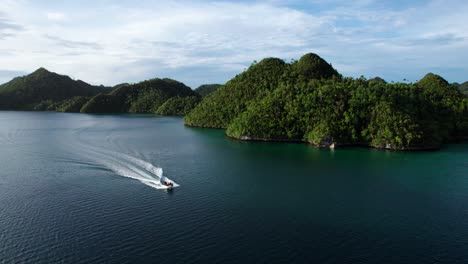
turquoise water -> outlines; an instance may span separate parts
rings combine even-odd
[[[21,112],[0,112],[0,263],[315,263],[468,263],[468,144],[450,145],[437,152],[400,153],[363,149],[321,150],[301,144],[255,143],[240,142],[226,138],[222,130],[184,128],[182,119],[141,115],[122,115],[118,116]],[[143,183],[142,179],[157,178],[156,168],[162,168],[165,176],[182,185],[171,192],[156,189]]]

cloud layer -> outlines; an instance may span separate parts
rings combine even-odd
[[[468,81],[468,67],[465,62],[468,58],[468,2],[456,0],[450,1],[413,1],[409,4],[398,1],[374,1],[370,0],[350,1],[250,1],[223,2],[201,1],[140,1],[136,4],[131,1],[87,0],[66,3],[55,0],[42,1],[22,0],[0,0],[0,59],[3,63],[0,67],[0,82],[9,81],[17,72],[30,72],[41,66],[51,70],[93,83],[111,85],[122,82],[133,82],[155,77],[170,77],[184,82],[193,87],[206,83],[223,83],[247,67],[252,61],[272,56],[285,59],[298,58],[309,51],[317,53],[333,64],[345,76],[380,76],[388,80],[400,81],[404,78],[415,81],[429,71],[439,73],[451,81]]]

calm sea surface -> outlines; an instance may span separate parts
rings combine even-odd
[[[247,143],[227,139],[222,130],[184,128],[182,119],[141,115],[96,115],[22,112],[0,112],[0,263],[468,263],[468,144],[449,145],[439,152],[403,153],[364,149],[320,150],[304,144]],[[164,175],[181,185],[171,192],[155,189],[144,182],[158,177],[158,168],[163,168]]]

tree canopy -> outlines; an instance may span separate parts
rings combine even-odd
[[[84,113],[156,113],[159,107],[163,105],[170,98],[178,96],[182,97],[191,96],[197,96],[197,94],[188,87],[181,83],[170,79],[153,79],[130,85],[123,85],[107,94],[100,94],[92,98],[85,104],[81,110]]]
[[[437,148],[445,142],[468,136],[468,115],[467,98],[440,76],[430,73],[418,82],[413,84],[403,83],[390,84],[379,78],[368,80],[364,78],[344,78],[326,62],[315,54],[307,54],[298,61],[287,64],[277,59],[267,59],[251,66],[247,71],[237,76],[211,95],[206,97],[195,109],[186,116],[185,123],[190,126],[225,128],[228,136],[246,140],[263,140],[308,142],[318,146],[363,145],[381,148],[404,150]]]
[[[204,97],[210,94],[220,88],[223,85],[217,84],[204,84],[195,89],[194,91],[200,95],[200,96]]]
[[[157,109],[156,113],[161,115],[176,116],[184,116],[190,112],[200,101],[200,97],[198,96],[193,96],[181,97],[177,96],[169,99],[162,105]]]
[[[9,82],[0,86],[0,109],[7,110],[53,110],[55,104],[64,100],[78,96],[89,97],[104,92],[110,91],[110,88],[99,86],[94,86],[79,80],[72,80],[70,77],[51,72],[43,68],[41,68],[30,74],[25,76],[15,78]]]

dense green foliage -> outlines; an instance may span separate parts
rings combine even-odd
[[[0,87],[0,109],[7,110],[27,110],[95,113],[155,113],[169,98],[180,97],[179,99],[168,103],[161,111],[170,113],[174,115],[183,115],[192,109],[199,101],[200,96],[182,83],[168,79],[153,79],[134,84],[123,83],[110,88],[102,86],[93,86],[81,81],[75,81],[67,76],[56,74],[41,68],[31,74],[23,77],[18,77]],[[180,99],[186,97],[195,97],[190,99]]]
[[[363,145],[381,148],[406,150],[436,148],[445,142],[468,137],[468,82],[450,84],[440,76],[430,73],[416,83],[388,83],[380,77],[367,80],[363,77],[358,79],[344,78],[327,62],[315,54],[306,54],[300,60],[288,63],[276,58],[268,58],[252,64],[249,69],[238,75],[224,85],[204,85],[193,91],[182,83],[169,79],[153,79],[134,84],[123,83],[111,88],[90,85],[81,81],[75,81],[68,77],[49,72],[42,68],[29,75],[16,78],[0,87],[0,109],[98,113],[155,113],[163,115],[185,115],[185,125],[202,127],[225,128],[228,136],[248,140],[269,140],[307,142],[320,146]]]
[[[161,105],[162,105],[170,98],[178,96],[182,97],[191,96],[196,96],[196,93],[182,83],[169,79],[153,79],[130,85],[122,85],[118,88],[114,89],[110,94],[100,94],[94,97],[85,104],[81,110],[84,113],[122,113],[126,112],[135,113],[155,113]]]
[[[100,86],[93,86],[81,81],[77,81],[73,80],[69,77],[50,72],[42,67],[31,74],[26,76],[16,78],[11,81],[0,86],[0,109],[7,110],[54,110],[58,103],[64,100],[72,98],[76,96],[93,96],[99,93],[108,91],[111,89]]]
[[[86,97],[78,96],[79,97],[74,97],[70,99],[66,100],[62,102],[57,106],[55,110],[59,112],[68,112],[79,113],[84,104],[88,102],[90,98]]]
[[[156,113],[161,115],[178,116],[184,116],[190,112],[200,101],[200,97],[198,96],[193,96],[181,97],[177,96],[169,99],[162,105],[160,106],[156,112]]]
[[[382,83],[386,84],[387,83],[383,78],[376,76],[378,77],[375,77],[371,79],[367,80],[370,82],[375,82]]]
[[[395,83],[389,84],[379,77],[370,80],[343,78],[327,63],[310,54],[303,57],[300,61],[289,64],[276,63],[264,68],[258,68],[264,61],[253,65],[249,69],[203,100],[185,119],[187,125],[226,128],[229,136],[241,139],[252,140],[302,141],[321,146],[364,145],[382,148],[406,150],[415,149],[437,148],[443,143],[454,139],[468,136],[468,100],[457,89],[450,85],[442,78],[434,74],[429,74],[416,84]]]
[[[465,82],[459,85],[458,88],[461,92],[468,96],[468,81],[466,82]]]
[[[210,94],[220,88],[223,85],[217,84],[206,84],[200,86],[194,90],[197,93],[201,96],[204,97]]]
[[[249,139],[307,141],[316,145],[368,145],[380,148],[401,149],[436,148],[445,141],[468,135],[467,117],[468,113],[467,100],[455,89],[444,83],[437,82],[431,83],[432,75],[429,75],[417,84],[389,84],[349,79],[313,81],[291,85],[281,85],[269,95],[254,102],[228,126],[227,134],[233,137]]]
[[[327,63],[315,54],[307,54],[297,62],[287,64],[282,60],[275,58],[268,58],[254,64],[246,71],[238,75],[216,91],[209,95],[191,112],[185,117],[185,123],[191,126],[221,128],[226,128],[232,121],[235,118],[245,110],[252,100],[266,96],[278,87],[280,83],[286,83],[290,80],[305,80],[309,78],[319,78],[338,76],[338,73]],[[308,66],[307,62],[311,63]]]
[[[292,73],[295,73],[297,78],[300,80],[325,79],[329,79],[334,76],[338,76],[339,74],[330,64],[323,59],[317,55],[312,53],[310,53],[301,57],[299,61],[291,64],[292,68]]]
[[[117,89],[125,86],[129,86],[131,84],[127,83],[120,83],[122,84],[118,84],[112,87],[113,89]]]

